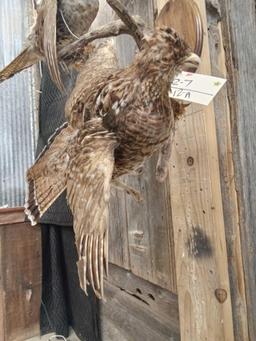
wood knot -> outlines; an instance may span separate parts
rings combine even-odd
[[[223,304],[227,299],[227,291],[224,289],[218,288],[220,289],[216,289],[215,291],[215,295],[219,303]]]
[[[194,158],[190,156],[187,158],[187,162],[188,166],[193,166],[194,164]]]

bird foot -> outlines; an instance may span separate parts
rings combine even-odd
[[[158,182],[162,183],[166,180],[168,173],[168,167],[164,166],[166,167],[158,165],[156,169],[156,178]]]

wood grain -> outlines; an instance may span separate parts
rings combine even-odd
[[[38,228],[31,228],[30,224],[26,223],[10,224],[2,225],[0,229],[0,243],[1,247],[0,272],[0,298],[2,301],[0,312],[1,313],[0,320],[3,328],[0,333],[2,341],[22,341],[28,338],[39,334],[39,311],[41,296],[41,253],[40,232]]]
[[[204,107],[193,105],[184,118],[179,122],[177,131],[174,151],[170,169],[171,197],[175,243],[175,248],[181,334],[181,340],[189,341],[194,340],[233,340],[233,327],[226,248],[225,233],[221,193],[215,119],[213,106]],[[211,68],[209,60],[209,51],[205,5],[204,0],[197,0],[196,2],[200,10],[204,24],[204,44],[202,54],[202,62],[199,73],[211,74]],[[159,1],[159,6],[163,5],[163,1]]]
[[[159,318],[161,318],[162,314],[164,319],[169,321],[168,323],[175,326],[176,329],[179,325],[178,304],[177,295],[173,294],[169,291],[149,282],[144,280],[128,271],[114,265],[110,265],[110,273],[107,282],[135,296],[139,299],[147,304],[150,308],[153,311],[159,315]]]
[[[179,340],[179,333],[178,310],[177,297],[166,290],[156,286],[116,266],[111,266],[109,280],[105,282],[106,292],[106,302],[102,304],[103,328],[102,334],[104,341],[140,341],[142,340],[153,341],[157,340],[162,341],[170,340],[174,341]]]
[[[25,221],[24,210],[23,206],[18,208],[0,209],[0,226],[3,225],[9,224],[10,223],[14,224],[15,223],[20,223]]]
[[[237,0],[219,0],[221,12],[224,45],[226,53],[226,63],[228,74],[228,96],[230,108],[233,159],[235,168],[235,179],[236,191],[238,196],[239,222],[245,282],[249,336],[249,340],[256,340],[256,300],[255,296],[256,290],[256,258],[255,256],[256,244],[255,232],[256,228],[256,157],[256,140],[255,136],[256,118],[255,93],[256,93],[255,72],[256,49],[255,22],[256,18],[255,7],[255,1],[251,0],[247,1],[245,7],[244,3]]]
[[[231,293],[235,340],[249,340],[248,330],[247,311],[247,307],[245,291],[245,284],[244,271],[242,259],[240,230],[239,217],[239,207],[235,179],[233,156],[231,120],[231,116],[230,107],[227,95],[227,88],[225,87],[214,100],[214,106],[216,121],[221,181],[222,197],[227,245],[228,259]],[[212,70],[212,75],[226,78],[228,77],[226,67],[224,46],[222,36],[222,32],[218,2],[209,1],[207,6],[208,32],[210,51]]]

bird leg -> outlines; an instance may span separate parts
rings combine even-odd
[[[128,194],[132,196],[133,197],[135,201],[140,202],[144,201],[143,200],[143,198],[140,192],[127,185],[122,182],[118,180],[114,180],[113,179],[112,184],[116,189],[123,190]]]
[[[171,98],[171,104],[174,114],[174,116],[175,120],[176,120],[182,117],[185,113],[186,109],[191,103],[187,103],[175,100],[176,99]]]
[[[38,5],[37,0],[32,0],[32,3],[33,9],[37,11],[38,7]]]
[[[125,6],[118,0],[106,0],[109,5],[115,12],[118,16],[129,29],[131,34],[135,40],[139,48],[142,46],[142,42],[144,37],[144,32],[143,28],[145,28],[146,27],[141,27],[134,18],[135,17],[131,16]]]
[[[171,132],[171,136],[169,138],[162,146],[159,152],[159,155],[156,168],[156,178],[160,183],[164,182],[168,174],[169,163],[170,161],[172,148],[174,137],[175,132],[175,128],[173,128]]]

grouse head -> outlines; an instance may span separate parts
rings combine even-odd
[[[145,36],[144,40],[144,44],[142,50],[139,54],[137,60],[141,67],[144,66],[144,69],[147,65],[152,72],[157,71],[163,75],[167,75],[169,79],[171,75],[175,76],[174,75],[182,70],[187,70],[191,68],[197,68],[200,62],[200,58],[195,54],[193,53],[191,49],[185,41],[178,34],[174,29],[169,27],[164,26],[155,29],[152,35]]]

